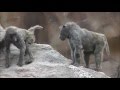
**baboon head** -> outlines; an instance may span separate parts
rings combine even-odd
[[[59,27],[60,31],[60,34],[59,38],[63,41],[67,38],[69,38],[69,28],[65,25]]]
[[[73,31],[76,27],[80,27],[74,22],[68,22],[63,25],[59,27],[60,31],[60,38],[61,40],[65,40],[66,38],[70,38],[71,35],[70,34],[72,33],[72,29]]]

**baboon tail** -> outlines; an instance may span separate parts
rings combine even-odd
[[[0,31],[4,31],[4,27],[0,24]]]
[[[105,38],[105,49],[108,56],[110,55],[109,45],[106,37]]]
[[[32,31],[33,32],[37,29],[43,29],[43,27],[38,25],[36,25],[34,26],[29,28],[28,31]]]

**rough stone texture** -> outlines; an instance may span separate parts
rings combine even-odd
[[[68,65],[71,63],[71,60],[68,59],[63,56],[58,52],[51,47],[50,45],[44,44],[33,44],[31,48],[35,58],[34,62],[28,65],[24,65],[23,67],[20,67],[16,65],[18,60],[19,52],[19,51],[16,47],[12,46],[11,49],[11,67],[7,69],[4,65],[5,61],[4,53],[0,55],[0,78],[109,78],[108,76],[101,72],[97,72],[93,70],[82,67],[84,66],[76,67],[72,65]],[[28,57],[26,55],[25,59],[26,61]]]

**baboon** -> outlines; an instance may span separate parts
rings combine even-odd
[[[3,52],[4,48],[4,37],[6,32],[5,31],[1,24],[0,25],[0,54]]]
[[[9,62],[10,56],[10,45],[12,44],[16,46],[20,51],[19,60],[17,65],[20,66],[24,65],[23,64],[24,56],[26,54],[28,54],[30,58],[29,60],[24,63],[27,64],[28,64],[32,62],[33,60],[34,59],[29,47],[31,47],[29,46],[35,42],[34,30],[35,31],[37,29],[41,29],[39,30],[43,29],[43,27],[38,25],[34,26],[27,30],[25,29],[19,28],[14,26],[10,26],[6,28],[5,27],[6,32],[4,42],[5,40],[6,55],[6,65],[5,63],[6,68],[10,67],[10,60]]]
[[[72,60],[73,60],[71,64],[74,65],[79,65],[80,63],[80,59],[85,60],[86,66],[86,68],[89,68],[89,58],[91,54],[94,54],[95,58],[96,65],[96,69],[94,69],[98,71],[101,70],[101,61],[103,60],[103,56],[104,48],[109,56],[110,54],[108,43],[105,35],[103,34],[98,33],[90,31],[89,31],[86,29],[82,28],[77,24],[74,22],[68,22],[58,28],[60,28],[60,37],[59,37],[63,42],[66,38],[70,41],[69,42],[71,48],[71,52]]]

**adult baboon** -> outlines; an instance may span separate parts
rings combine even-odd
[[[69,43],[71,48],[71,54],[73,62],[72,63],[73,65],[77,65],[80,64],[80,58],[84,60],[85,60],[86,66],[88,69],[89,67],[89,58],[91,54],[94,54],[96,63],[96,70],[100,70],[101,68],[100,69],[101,62],[103,59],[103,53],[105,48],[108,55],[110,54],[108,43],[105,35],[103,34],[98,33],[90,31],[89,31],[86,29],[82,28],[74,22],[67,22],[67,23],[60,27],[60,38],[61,40],[65,40],[66,38],[69,39]]]
[[[6,63],[5,65],[7,69],[10,65],[10,60],[9,62],[10,54],[10,46],[11,44],[15,45],[19,50],[20,48],[20,51],[19,60],[17,65],[22,66],[23,64],[24,57],[25,53],[29,55],[30,59],[24,63],[28,64],[32,62],[33,58],[32,54],[30,50],[29,46],[35,42],[34,30],[35,31],[37,29],[41,29],[39,30],[43,29],[43,27],[38,25],[34,26],[27,30],[25,29],[19,28],[14,26],[10,26],[5,29],[6,30],[5,39],[4,38],[5,42],[6,54]]]

